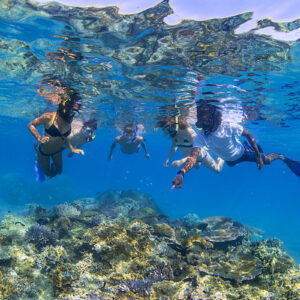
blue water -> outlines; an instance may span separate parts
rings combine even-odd
[[[2,65],[0,95],[1,99],[0,130],[0,191],[1,217],[10,211],[16,212],[34,202],[49,207],[59,203],[70,202],[81,197],[94,197],[109,189],[134,189],[151,194],[160,208],[173,219],[180,218],[189,213],[196,213],[202,218],[212,216],[227,216],[246,224],[265,230],[265,237],[276,237],[283,241],[285,249],[299,264],[300,260],[299,191],[300,181],[280,160],[258,172],[255,164],[244,163],[232,168],[225,165],[222,174],[215,174],[202,166],[199,170],[192,170],[185,178],[183,187],[179,190],[171,190],[171,182],[176,173],[176,169],[163,167],[163,163],[169,152],[171,141],[159,131],[154,131],[155,117],[160,107],[175,100],[177,94],[186,90],[185,85],[193,85],[189,78],[194,78],[187,67],[170,65],[166,62],[162,65],[136,67],[132,68],[115,59],[112,61],[113,71],[104,70],[100,77],[95,76],[93,83],[103,80],[122,83],[116,90],[124,92],[119,94],[106,89],[98,96],[90,96],[92,107],[97,109],[97,116],[100,124],[94,142],[84,145],[85,155],[68,158],[65,150],[63,160],[63,174],[43,183],[36,183],[34,171],[35,152],[33,148],[34,139],[27,128],[28,121],[47,111],[54,111],[55,107],[36,94],[35,90],[39,80],[46,74],[28,73],[27,77],[19,70],[12,69],[8,74]],[[227,84],[222,90],[223,95],[234,94],[247,116],[244,126],[251,131],[266,152],[281,152],[292,158],[300,160],[300,124],[299,115],[300,85],[298,79],[300,44],[295,42],[290,51],[294,59],[281,62],[281,70],[267,70],[245,69],[240,71],[241,78],[226,74],[215,74],[208,70],[207,81],[212,83]],[[61,26],[52,20],[36,20],[16,24],[12,21],[3,20],[1,24],[15,30],[0,31],[1,38],[7,41],[17,39],[30,43],[34,54],[45,62],[45,52],[56,51],[63,41],[55,39],[51,35],[58,34]],[[118,132],[113,122],[127,112],[135,116],[137,122],[143,122],[147,131],[143,134],[151,157],[146,159],[143,151],[132,155],[123,154],[117,145],[111,162],[107,160],[110,146]],[[165,89],[129,77],[133,73],[140,74],[161,73],[162,77],[155,78],[158,82],[161,78],[173,80],[175,85]],[[77,86],[83,94],[92,91],[93,85],[87,82],[83,83],[78,80]],[[132,43],[152,33],[152,30],[138,33]],[[32,26],[36,21],[44,28],[36,35]],[[229,84],[242,88],[245,92],[231,92]],[[248,72],[256,72],[257,76],[252,77],[248,76],[251,80],[242,82]],[[65,78],[72,75],[68,65],[61,76]],[[179,150],[173,159],[181,158]],[[113,43],[102,47],[114,47]],[[43,38],[47,47],[40,42]],[[176,86],[176,80],[182,84]],[[132,97],[126,102],[128,95]],[[259,86],[265,89],[259,91]],[[176,71],[180,76],[176,78]],[[103,57],[99,55],[100,62]],[[103,59],[108,62],[110,58]]]
[[[182,217],[189,213],[196,213],[201,217],[224,215],[237,220],[244,224],[254,226],[264,230],[267,237],[277,237],[283,241],[286,249],[296,260],[300,261],[299,196],[299,178],[295,177],[281,162],[277,162],[257,172],[255,164],[245,163],[234,168],[224,167],[222,174],[215,174],[203,167],[199,170],[193,170],[186,176],[183,188],[179,190],[170,190],[171,182],[176,172],[172,167],[164,168],[163,163],[170,146],[170,141],[161,134],[152,132],[145,134],[149,153],[151,157],[146,159],[143,152],[133,155],[125,155],[117,148],[111,161],[107,160],[110,145],[117,132],[106,128],[98,129],[96,140],[83,147],[86,151],[86,155],[69,158],[64,154],[64,172],[62,176],[49,180],[43,184],[34,182],[34,153],[32,145],[32,137],[26,127],[26,121],[18,122],[13,136],[5,136],[5,147],[1,148],[1,163],[0,174],[15,173],[20,177],[17,181],[17,185],[12,185],[6,188],[18,189],[17,196],[8,198],[1,198],[4,206],[9,206],[8,210],[13,210],[15,206],[34,202],[50,207],[58,203],[74,200],[79,197],[92,197],[109,189],[136,189],[151,194],[161,209],[174,219]],[[293,157],[300,157],[296,149],[288,153]],[[266,150],[275,149],[270,146]],[[22,186],[28,184],[30,188]]]

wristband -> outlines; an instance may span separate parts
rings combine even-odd
[[[177,172],[177,175],[181,175],[182,177],[182,179],[185,174],[182,170],[181,170]]]

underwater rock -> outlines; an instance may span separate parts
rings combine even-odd
[[[203,230],[201,235],[203,238],[209,241],[214,244],[214,247],[227,247],[228,245],[237,244],[241,242],[245,238],[248,236],[248,232],[246,228],[241,224],[239,222],[235,221],[228,217],[210,217],[201,220],[209,225]]]

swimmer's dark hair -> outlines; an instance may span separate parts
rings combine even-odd
[[[57,112],[60,117],[68,122],[71,122],[73,118],[76,110],[78,113],[81,107],[81,102],[80,104],[81,96],[73,89],[68,87],[64,87],[64,89],[65,93],[61,94],[61,100],[58,106]]]
[[[135,132],[136,130],[136,125],[134,124],[128,124],[124,126],[123,132],[130,132],[128,131],[132,132]]]
[[[220,107],[219,108],[216,104],[220,103],[219,102],[218,100],[202,100],[197,102],[197,120],[199,119],[201,115],[206,114],[208,114],[212,119],[214,124],[218,126],[221,124],[222,120],[222,115]],[[196,126],[198,127],[197,124],[196,122]]]
[[[86,127],[93,129],[91,130],[96,130],[97,128],[97,121],[96,119],[93,119],[89,120],[85,122],[84,122],[83,126]]]

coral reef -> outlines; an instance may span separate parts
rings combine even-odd
[[[68,203],[66,203],[56,206],[53,207],[52,213],[54,217],[59,217],[74,218],[79,216],[80,215],[80,211],[74,206]]]
[[[54,242],[54,237],[50,230],[46,227],[43,225],[35,224],[31,226],[26,233],[26,239],[31,243],[32,243],[39,249]]]
[[[51,212],[39,207],[23,218],[10,215],[5,218],[0,227],[0,299],[164,299],[300,299],[300,269],[284,250],[280,240],[267,238],[262,240],[251,241],[249,231],[246,226],[227,217],[211,217],[200,220],[196,215],[190,215],[180,220],[171,221],[161,213],[150,196],[136,191],[111,190],[100,195],[98,199],[88,198],[79,199],[71,203],[58,206]],[[36,220],[42,220],[44,214],[47,226],[36,224]],[[15,232],[18,227],[21,233]],[[76,214],[68,213],[76,210]],[[85,208],[86,203],[92,204]]]

